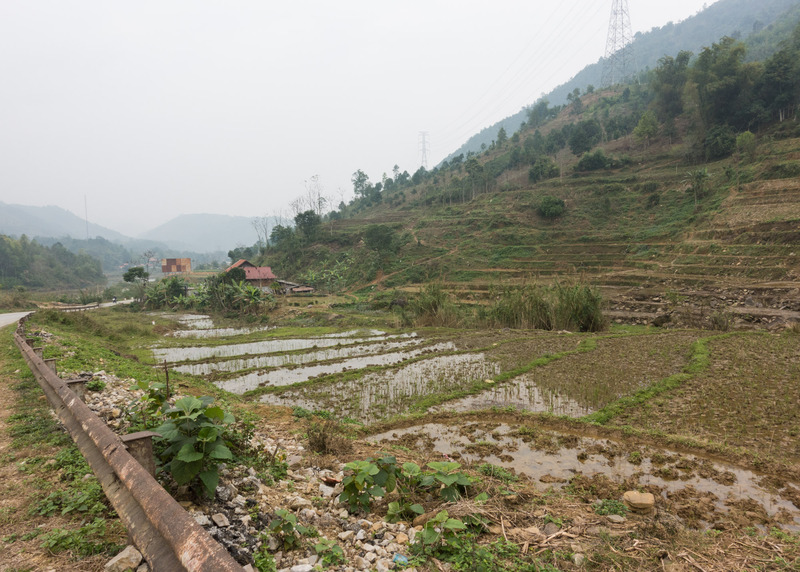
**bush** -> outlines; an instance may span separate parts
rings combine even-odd
[[[542,217],[550,219],[556,218],[562,215],[565,210],[565,202],[561,199],[546,194],[541,200],[537,208],[537,211]]]
[[[529,171],[528,175],[530,183],[535,183],[544,180],[556,177],[560,175],[560,169],[548,156],[539,156]]]
[[[584,172],[605,169],[610,166],[610,159],[605,154],[602,149],[598,149],[593,153],[585,153],[576,165],[575,169],[580,172]]]
[[[727,124],[713,127],[709,132],[704,143],[704,150],[707,160],[715,160],[724,158],[730,156],[736,148],[736,138],[731,128]]]

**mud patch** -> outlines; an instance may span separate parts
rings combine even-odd
[[[408,447],[459,459],[464,463],[492,463],[529,477],[543,486],[568,487],[590,500],[607,498],[618,499],[625,490],[637,489],[652,492],[662,505],[667,506],[690,526],[701,528],[713,527],[722,529],[734,527],[782,525],[791,530],[800,530],[800,511],[793,503],[793,493],[800,490],[786,484],[787,497],[774,489],[761,487],[762,476],[738,467],[683,453],[631,446],[609,439],[599,439],[532,427],[513,427],[504,423],[491,425],[469,422],[458,425],[433,423],[392,430],[374,435],[369,439],[383,446],[399,442]]]

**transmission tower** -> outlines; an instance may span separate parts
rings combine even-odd
[[[607,87],[620,83],[633,76],[635,69],[635,58],[632,43],[633,37],[627,0],[613,0],[608,32],[601,82],[603,87]]]
[[[428,149],[427,140],[428,132],[424,131],[419,132],[419,140],[421,159],[421,165],[427,172],[428,166],[428,158],[427,160]]]

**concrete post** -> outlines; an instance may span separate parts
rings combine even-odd
[[[152,437],[160,435],[158,433],[150,431],[142,431],[122,436],[121,438],[131,456],[135,458],[145,470],[149,472],[151,476],[155,477],[156,470],[152,442]]]
[[[56,365],[57,359],[55,358],[50,358],[42,360],[44,361],[44,362],[55,375],[57,373],[56,369]]]

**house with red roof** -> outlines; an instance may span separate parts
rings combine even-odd
[[[245,278],[246,282],[255,286],[263,290],[272,288],[277,279],[270,267],[260,267],[255,265],[244,259],[240,259],[225,270],[226,273],[235,268],[241,268],[245,273]]]

